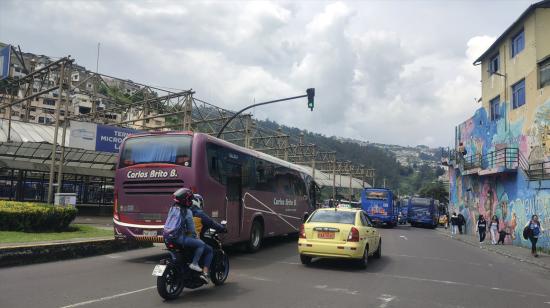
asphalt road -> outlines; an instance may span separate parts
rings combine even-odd
[[[432,230],[406,227],[393,229],[381,229],[383,240],[383,257],[379,260],[371,260],[366,270],[358,269],[346,262],[330,260],[317,260],[310,268],[300,264],[295,240],[289,239],[272,240],[257,254],[248,254],[230,249],[231,272],[226,285],[219,287],[211,286],[189,291],[185,289],[180,299],[166,303],[157,295],[152,269],[164,253],[161,247],[82,259],[10,268],[0,270],[0,307],[166,307],[175,306],[198,307],[444,307],[550,307],[550,272],[445,237]]]

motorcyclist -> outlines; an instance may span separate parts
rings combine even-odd
[[[182,218],[180,227],[181,235],[175,239],[176,243],[184,247],[194,248],[195,249],[192,262],[189,266],[192,270],[202,272],[201,279],[208,283],[209,279],[205,272],[201,268],[198,263],[206,245],[203,241],[198,238],[195,229],[195,224],[193,218],[193,213],[191,209],[194,198],[193,193],[190,189],[184,188],[179,188],[173,195],[174,204],[172,205],[179,207],[182,212],[181,214]]]
[[[194,194],[193,204],[190,208],[193,216],[193,220],[195,225],[195,231],[202,236],[207,229],[213,229],[219,232],[223,233],[227,232],[226,227],[218,223],[212,219],[202,210],[204,202],[202,196],[198,194]],[[205,243],[203,254],[204,254],[203,270],[203,274],[208,277],[209,270],[210,266],[213,256],[213,250],[211,246]]]

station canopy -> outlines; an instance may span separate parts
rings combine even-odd
[[[334,183],[336,187],[346,188],[350,188],[350,177],[348,176],[336,174],[334,182],[333,179],[333,174],[322,172],[318,170],[315,170],[315,180],[316,184],[320,187],[332,187]],[[351,187],[354,189],[361,189],[364,187],[367,188],[371,187],[369,184],[365,182],[363,187],[363,182],[361,179],[351,178]],[[307,173],[311,176],[313,175],[312,168],[308,166],[304,166],[300,165],[305,169]]]
[[[54,126],[16,121],[12,121],[10,138],[11,142],[7,142],[9,124],[7,119],[0,119],[0,168],[48,172],[51,164],[51,152],[54,133]],[[68,147],[70,132],[70,128],[67,128],[65,143],[64,173],[70,174],[87,175],[113,178],[117,153],[100,152]],[[334,175],[316,170],[315,175],[315,182],[320,187],[332,187]],[[335,187],[350,188],[350,176],[336,174]],[[353,177],[351,184],[353,189],[363,189],[363,181]],[[312,168],[308,166],[294,165],[301,167],[306,174],[313,176]],[[58,145],[61,145],[62,129],[58,130]],[[271,158],[283,164],[291,164],[273,157]],[[371,187],[366,182],[364,187]]]
[[[10,140],[17,142],[45,142],[52,143],[55,129],[54,126],[45,125],[16,121],[11,121],[11,129]],[[0,142],[6,142],[8,139],[8,130],[9,124],[7,119],[0,119]],[[58,131],[58,144],[61,145],[62,130],[61,127]],[[69,142],[70,131],[69,127],[67,130],[65,144],[67,146]]]

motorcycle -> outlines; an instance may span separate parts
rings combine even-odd
[[[155,265],[152,275],[157,277],[157,290],[160,296],[166,300],[172,300],[178,298],[184,288],[195,289],[207,284],[200,277],[201,273],[188,268],[193,256],[193,250],[182,247],[174,243],[166,243],[167,249],[171,258],[162,259],[159,265]],[[223,250],[221,242],[219,238],[219,232],[213,229],[209,229],[201,237],[202,240],[213,248],[213,257],[210,270],[210,278],[214,285],[219,286],[223,284],[227,278],[229,273],[229,258]],[[222,225],[227,224],[223,220]]]

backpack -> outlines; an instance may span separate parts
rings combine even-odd
[[[183,213],[182,209],[178,206],[172,205],[169,210],[164,226],[163,233],[163,237],[167,240],[175,240],[181,235],[182,231],[182,221],[184,220]]]
[[[530,227],[530,225],[527,225],[523,230],[523,238],[527,240],[528,239],[532,236],[532,231]]]

